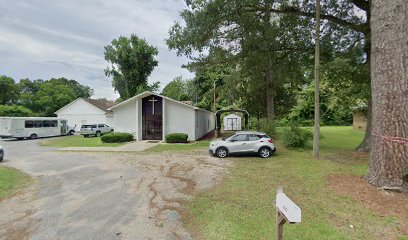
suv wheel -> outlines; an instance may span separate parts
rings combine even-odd
[[[267,158],[271,156],[271,151],[270,149],[266,147],[262,147],[259,151],[259,154],[261,158]]]
[[[101,136],[101,132],[99,131],[96,132],[96,137],[100,137]]]
[[[226,148],[220,147],[222,148],[217,149],[216,153],[219,158],[223,158],[227,157],[228,153],[228,150]]]

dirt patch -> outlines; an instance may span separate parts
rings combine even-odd
[[[352,151],[338,151],[338,152],[331,154],[326,155],[325,158],[334,162],[345,164],[365,164],[369,163],[369,154],[364,152]]]
[[[33,196],[31,191],[27,191],[26,193],[21,193],[11,198],[5,199],[2,202],[0,206],[0,211],[2,214],[2,216],[7,216],[6,219],[0,216],[0,239],[15,240],[23,240],[28,239],[30,234],[32,230],[32,225],[34,221],[32,217],[33,211],[32,198]]]
[[[408,235],[408,194],[406,193],[393,192],[381,190],[367,183],[361,176],[337,175],[331,175],[327,177],[330,187],[335,191],[349,196],[365,205],[366,207],[382,216],[390,216],[400,218],[401,223],[398,229],[402,235]]]
[[[188,220],[190,216],[186,204],[193,199],[196,194],[221,182],[224,174],[231,163],[230,161],[213,157],[203,150],[195,150],[187,152],[169,152],[134,155],[125,154],[120,156],[116,155],[115,158],[138,169],[144,176],[144,183],[146,184],[149,197],[148,206],[149,210],[149,214],[153,219],[157,228],[170,234],[168,238],[175,239],[191,239],[191,235],[184,226],[183,220]]]

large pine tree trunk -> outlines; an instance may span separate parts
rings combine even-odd
[[[408,183],[403,181],[403,171],[408,168],[408,0],[373,0],[371,9],[372,51],[371,69],[372,83],[372,136],[371,163],[367,178],[370,183],[377,186],[400,187],[406,187]]]

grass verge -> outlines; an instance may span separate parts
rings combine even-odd
[[[278,151],[276,155],[267,159],[262,159],[255,157],[230,157],[229,160],[233,161],[234,165],[226,176],[224,183],[209,191],[199,194],[188,206],[191,213],[190,218],[185,221],[191,231],[196,233],[196,237],[206,239],[273,239],[275,234],[275,210],[273,206],[276,186],[282,185],[286,194],[296,202],[302,209],[302,223],[297,225],[285,225],[285,239],[399,239],[406,239],[396,230],[403,220],[393,217],[382,216],[371,211],[362,204],[345,195],[339,194],[333,191],[328,184],[327,177],[334,174],[363,176],[368,168],[368,156],[357,159],[350,157],[354,148],[362,139],[363,133],[355,131],[350,127],[322,127],[321,132],[324,137],[321,141],[322,156],[320,160],[311,159],[311,150],[287,150],[278,142]],[[348,156],[347,162],[334,160],[344,159],[344,155]]]
[[[31,182],[31,178],[26,174],[22,172],[12,168],[0,166],[0,201],[13,195],[26,186]]]
[[[126,143],[104,143],[102,142],[100,137],[90,137],[86,138],[82,136],[74,135],[76,136],[70,136],[56,137],[43,140],[41,143],[42,146],[59,147],[114,147],[122,145]]]
[[[151,148],[145,150],[145,152],[150,152],[154,153],[170,151],[188,151],[206,148],[208,148],[210,141],[199,141],[191,143],[184,144],[186,143],[165,143],[157,145]]]

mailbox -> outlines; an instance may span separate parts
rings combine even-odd
[[[278,186],[277,191],[275,202],[276,214],[276,239],[279,240],[283,240],[283,226],[286,222],[294,224],[295,223],[300,223],[301,221],[301,209],[289,198],[283,192],[283,188],[282,186]]]
[[[279,192],[276,196],[276,206],[279,210],[282,213],[289,223],[300,223],[301,221],[301,209],[290,199],[283,192]]]

